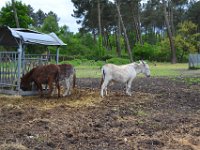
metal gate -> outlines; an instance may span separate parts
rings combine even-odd
[[[18,61],[19,56],[19,52],[11,52],[5,51],[7,52],[0,52],[0,93],[11,94],[19,94],[20,90],[19,92],[20,86],[19,88],[20,83],[18,83],[18,79],[21,77],[33,68],[40,65],[44,65],[48,64],[48,59],[42,56],[37,55],[37,58],[36,55],[27,55],[22,56],[22,60],[20,61]],[[17,64],[21,61],[21,65]],[[18,67],[21,66],[21,68]]]
[[[0,52],[0,87],[1,89],[14,90],[16,89],[18,76],[17,70],[18,68],[16,67],[18,67],[17,63],[18,57],[18,52]]]

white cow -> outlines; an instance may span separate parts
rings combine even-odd
[[[130,96],[131,96],[131,91],[130,91],[133,79],[135,78],[137,74],[142,73],[148,77],[150,77],[150,70],[148,64],[147,64],[142,61],[139,62],[141,63],[132,63],[124,65],[119,66],[112,64],[107,64],[102,67],[102,73],[101,90],[101,94],[102,98],[104,95],[104,91],[105,91],[107,96],[107,87],[110,81],[114,81],[124,83],[126,84],[126,94]]]

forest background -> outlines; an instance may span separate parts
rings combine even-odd
[[[153,62],[169,62],[173,63],[182,62],[187,62],[190,53],[200,53],[200,1],[190,0],[149,0],[144,3],[142,0],[116,0],[112,1],[106,0],[71,0],[74,5],[74,12],[73,17],[79,20],[76,22],[81,25],[78,33],[72,33],[66,25],[60,26],[58,23],[59,19],[56,13],[52,12],[45,13],[40,9],[35,12],[31,5],[25,5],[19,0],[12,0],[12,2],[8,2],[5,7],[2,7],[0,11],[0,26],[6,25],[14,28],[18,27],[31,29],[46,33],[54,32],[68,45],[64,47],[60,47],[60,54],[65,57],[65,59],[76,65],[86,61],[102,64],[101,62],[106,62],[110,63],[123,64],[141,59]],[[46,53],[47,47],[41,46],[29,45],[26,50],[26,53],[33,54],[41,54]],[[56,53],[55,48],[49,48],[48,51],[52,54]],[[0,50],[10,50],[10,47],[0,47]]]

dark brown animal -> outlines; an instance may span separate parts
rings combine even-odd
[[[53,90],[53,85],[54,81],[58,90],[58,97],[60,97],[60,86],[59,84],[60,70],[59,66],[53,64],[49,64],[51,65],[39,66],[35,68],[34,68],[29,72],[21,78],[21,82],[20,86],[22,90],[27,91],[27,90],[31,90],[31,83],[34,82],[39,90],[40,90],[40,95],[43,96],[43,91],[42,84],[48,84],[49,88],[49,92],[48,95],[50,96]]]

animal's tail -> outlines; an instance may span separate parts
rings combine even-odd
[[[100,86],[100,89],[102,85],[105,78],[105,71],[106,70],[102,69],[102,76]]]
[[[76,70],[74,68],[73,81],[73,88],[75,88],[76,80]]]

